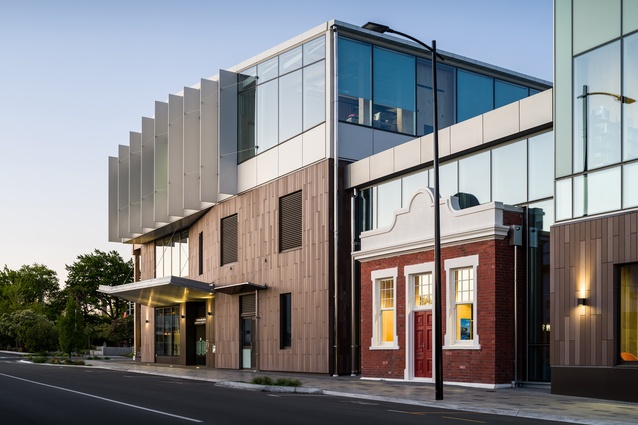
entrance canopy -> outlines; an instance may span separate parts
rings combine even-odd
[[[214,285],[213,284],[212,289],[216,292],[232,295],[247,292],[252,292],[256,290],[260,290],[267,289],[267,285],[262,285],[250,282],[243,282],[241,283],[222,286]]]
[[[106,294],[115,296],[153,308],[178,304],[191,301],[202,301],[213,297],[212,286],[204,282],[173,276],[164,277],[116,286],[109,286],[99,285],[99,291]]]

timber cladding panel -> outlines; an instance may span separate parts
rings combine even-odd
[[[332,218],[332,162],[324,161],[219,203],[189,229],[190,278],[221,286],[245,282],[268,285],[268,289],[259,291],[257,319],[258,356],[257,367],[263,370],[279,370],[327,373],[329,353],[329,318],[330,308],[329,295]],[[239,368],[239,296],[217,293],[215,299],[216,368]],[[302,221],[302,247],[279,251],[280,197],[301,191],[303,216]],[[221,266],[221,220],[237,213],[238,237],[237,261]],[[281,293],[290,293],[292,301],[292,346],[281,350],[279,341],[280,297]],[[203,274],[199,276],[197,237],[203,231],[204,261]]]
[[[638,261],[638,211],[554,226],[551,232],[551,288],[550,292],[551,316],[551,366],[612,366],[616,364],[617,352],[617,332],[615,322],[618,315],[616,307],[617,285],[614,266]],[[587,300],[585,306],[577,306],[577,298],[584,296]]]

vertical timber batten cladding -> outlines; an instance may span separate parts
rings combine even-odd
[[[638,398],[635,392],[627,391],[638,379],[638,368],[620,363],[619,325],[620,311],[619,301],[620,267],[626,264],[638,263],[638,211],[554,226],[551,233],[552,287],[551,295],[552,315],[552,342],[551,346],[552,380],[552,393],[608,398],[637,402]],[[585,305],[578,305],[577,298],[585,298]]]
[[[258,333],[259,368],[263,370],[279,370],[327,373],[329,350],[329,319],[330,315],[328,262],[330,249],[331,215],[322,213],[332,210],[331,181],[332,161],[323,161],[218,204],[190,228],[190,237],[196,237],[202,231],[204,239],[215,243],[205,245],[205,259],[204,274],[194,278],[220,286],[249,282],[266,285],[269,289],[259,291],[257,327]],[[215,297],[216,368],[239,368],[239,296],[217,293]],[[278,244],[280,198],[299,191],[302,198],[303,218],[301,230],[303,234],[301,248],[280,252]],[[221,240],[220,225],[222,218],[237,214],[239,240],[238,261],[221,266],[219,246]],[[293,306],[291,347],[281,350],[279,340],[279,302],[281,293],[291,293]],[[190,261],[191,276],[197,272],[197,261]]]

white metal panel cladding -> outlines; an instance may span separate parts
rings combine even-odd
[[[129,146],[119,145],[118,150],[118,221],[119,233],[120,237],[125,238],[130,237],[129,228],[129,218],[128,214],[129,206],[129,178],[130,148]]]
[[[200,88],[185,88],[181,95],[169,95],[168,102],[155,102],[155,118],[142,117],[142,131],[130,133],[129,146],[120,146],[118,156],[109,162],[109,241],[125,241],[139,237],[189,216],[213,205],[218,198],[219,106],[218,82],[211,80],[202,80]],[[233,156],[236,148],[233,144]]]
[[[182,96],[174,95],[169,95],[169,132],[168,145],[169,149],[168,166],[168,210],[169,216],[177,218],[184,216],[183,200],[183,108],[184,100]]]
[[[141,188],[142,197],[141,202],[141,225],[144,232],[151,230],[155,228],[154,217],[154,162],[155,124],[152,118],[142,117],[142,147]]]
[[[200,196],[202,208],[209,206],[213,203],[217,202],[218,178],[217,158],[218,156],[218,104],[217,99],[218,87],[218,83],[212,80],[202,79],[200,84],[201,98],[200,127],[200,165],[201,163],[200,176],[201,180],[200,187],[201,192]]]
[[[200,90],[192,88],[184,87],[184,134],[183,138],[184,184],[183,192],[184,200],[184,209],[195,211],[199,210],[200,206],[200,162],[199,158],[200,154]]]
[[[108,160],[108,237],[109,242],[120,242],[119,234],[118,189],[118,184],[119,158],[115,157],[109,157]]]
[[[222,193],[232,195],[236,194],[238,190],[237,137],[237,74],[224,70],[220,70],[219,107],[220,114],[219,121],[219,147],[220,151],[219,160],[219,192]]]
[[[154,154],[155,158],[154,167],[154,185],[155,189],[154,210],[154,219],[156,226],[169,222],[168,213],[168,124],[168,103],[155,101],[155,145]]]
[[[142,178],[141,169],[141,159],[142,137],[141,133],[130,132],[129,175],[129,208],[128,231],[132,234],[142,234],[141,217],[141,182]]]

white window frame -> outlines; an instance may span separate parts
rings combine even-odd
[[[480,349],[479,334],[478,335],[479,324],[477,319],[478,315],[477,303],[478,297],[478,276],[477,271],[479,263],[479,255],[468,256],[445,260],[444,265],[446,273],[446,286],[447,290],[446,305],[446,315],[447,319],[446,334],[444,338],[445,345],[444,349]],[[472,268],[474,281],[474,295],[472,303],[472,316],[473,339],[466,341],[456,340],[456,293],[455,270]]]
[[[379,270],[371,271],[371,281],[373,286],[372,297],[372,327],[371,350],[388,349],[399,349],[397,333],[397,285],[398,267]],[[382,330],[380,296],[380,281],[393,279],[394,314],[394,337],[392,342],[382,342]]]

